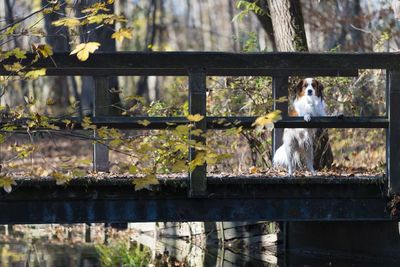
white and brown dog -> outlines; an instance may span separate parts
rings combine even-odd
[[[277,150],[273,158],[273,162],[274,166],[280,166],[286,168],[290,176],[292,176],[295,169],[304,163],[314,176],[316,173],[313,166],[314,157],[313,153],[314,137],[316,129],[304,128],[298,128],[296,129],[284,129],[283,140],[283,144]],[[296,89],[296,96],[293,105],[293,109],[289,110],[289,116],[299,116],[303,117],[305,121],[309,122],[312,116],[326,116],[325,107],[325,103],[323,99],[323,84],[312,78],[306,78],[297,84]]]

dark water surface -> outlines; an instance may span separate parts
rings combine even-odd
[[[84,242],[85,235],[79,236],[70,229],[66,228],[51,230],[41,229],[41,233],[35,232],[23,233],[19,231],[4,232],[0,235],[1,239],[0,246],[0,267],[21,267],[52,266],[56,267],[73,266],[85,267],[106,266],[123,266],[127,267],[134,266],[193,266],[200,267],[216,266],[220,267],[241,266],[251,267],[266,266],[400,266],[400,263],[387,259],[370,258],[366,255],[362,257],[343,256],[324,254],[318,254],[314,252],[299,254],[286,254],[278,255],[264,251],[242,251],[228,247],[220,247],[215,243],[209,242],[203,246],[183,239],[173,238],[163,238],[151,239],[151,236],[137,235],[130,233],[119,234],[114,231],[110,236],[99,243],[100,239],[92,243]],[[147,242],[151,248],[141,245],[138,240]],[[127,234],[132,236],[127,239]]]

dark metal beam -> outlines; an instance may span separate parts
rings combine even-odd
[[[98,222],[155,221],[211,221],[222,220],[226,221],[249,220],[293,221],[302,220],[392,220],[383,188],[384,184],[383,178],[361,177],[324,177],[274,178],[261,175],[257,177],[248,176],[238,177],[217,176],[208,178],[207,196],[202,198],[191,198],[187,196],[187,177],[160,178],[160,185],[152,186],[150,190],[133,191],[132,178],[115,178],[99,180],[91,177],[75,179],[68,186],[56,186],[54,180],[21,180],[9,195],[1,191],[0,212],[0,224],[13,223],[53,223]]]
[[[72,223],[84,223],[106,222],[110,223],[123,222],[180,221],[245,221],[249,220],[272,221],[348,221],[391,220],[390,213],[386,210],[387,202],[383,199],[267,199],[202,199],[191,198],[187,199],[152,199],[134,200],[130,199],[124,200],[61,200],[49,202],[39,202],[35,201],[25,202],[0,202],[0,224]]]
[[[282,71],[286,71],[290,76],[290,71],[299,71],[305,74],[309,71],[316,75],[320,71],[322,76],[326,70],[331,75],[340,76],[341,71],[351,71],[351,77],[355,74],[354,70],[361,69],[373,69],[400,68],[400,55],[395,53],[292,53],[288,52],[272,53],[236,53],[214,52],[119,52],[117,53],[98,53],[91,55],[87,61],[81,62],[75,56],[71,56],[67,53],[55,53],[52,57],[57,67],[50,58],[40,60],[32,66],[39,68],[46,68],[49,74],[70,75],[87,75],[102,74],[101,71],[107,71],[106,75],[135,75],[135,71],[143,75],[161,75],[164,70],[168,72],[164,74],[172,74],[177,73],[181,75],[188,74],[188,70],[192,68],[205,68],[207,75],[244,75],[262,75],[262,70],[275,70],[271,74],[275,75]],[[29,54],[27,59],[21,61],[23,65],[29,65],[33,58],[34,54]],[[3,64],[12,64],[13,58],[4,60]],[[1,67],[0,74],[6,74],[5,70]]]
[[[387,166],[389,186],[389,194],[400,194],[400,150],[400,121],[398,117],[400,113],[400,71],[396,70],[391,70],[387,72],[388,77],[388,87],[389,99],[388,108],[389,126],[388,133],[387,160]]]
[[[383,117],[312,117],[311,122],[305,122],[301,117],[287,117],[275,123],[274,127],[277,128],[388,128],[389,123],[387,118]],[[190,122],[184,117],[135,117],[112,116],[108,117],[95,117],[91,118],[93,123],[100,127],[104,126],[122,129],[164,129],[173,128],[177,125],[186,124]],[[242,126],[249,129],[251,128],[257,117],[207,117],[206,119],[207,129],[225,129]],[[75,123],[73,129],[81,129],[80,120],[79,118],[67,118]],[[15,125],[21,124],[25,121],[23,120],[9,122]],[[54,123],[61,128],[66,128],[64,123],[58,122]],[[151,123],[146,126],[143,125],[145,120]],[[4,121],[0,123],[0,127],[7,123]]]
[[[314,77],[318,76],[339,77],[354,77],[358,76],[358,70],[332,70],[310,69],[305,70],[289,69],[285,70],[273,69],[214,69],[210,70],[205,70],[207,76],[276,76],[280,75],[291,76],[303,76]],[[188,76],[188,71],[185,69],[159,69],[155,68],[149,69],[132,69],[128,68],[124,69],[119,69],[115,68],[109,69],[84,68],[62,69],[49,68],[46,72],[46,76],[95,76],[95,75],[123,76]],[[16,75],[16,73],[9,73],[0,67],[0,75]]]

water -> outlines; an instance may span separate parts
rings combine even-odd
[[[279,244],[274,247],[259,249],[249,246],[226,241],[225,246],[218,245],[218,241],[211,234],[206,238],[194,237],[190,241],[183,238],[162,238],[155,236],[153,232],[139,233],[131,229],[121,230],[105,228],[99,223],[90,228],[82,225],[62,226],[53,225],[28,227],[24,226],[5,227],[0,236],[0,267],[28,267],[52,267],[77,266],[81,267],[112,266],[153,266],[157,267],[172,266],[192,266],[201,267],[216,266],[220,267],[241,266],[251,267],[264,266],[390,266],[400,266],[398,262],[393,262],[389,259],[344,257],[340,257],[327,254],[318,254],[311,252],[300,254],[278,254],[274,253]]]

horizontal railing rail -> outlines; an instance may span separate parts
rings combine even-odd
[[[242,72],[248,75],[262,75],[259,71],[270,71],[279,75],[294,75],[296,71],[303,72],[311,71],[315,74],[325,75],[323,71],[329,71],[332,76],[340,76],[341,72],[354,75],[357,69],[400,69],[400,54],[396,53],[294,53],[290,52],[268,53],[237,53],[215,52],[119,52],[109,53],[104,52],[91,55],[87,61],[81,62],[75,56],[71,56],[67,53],[55,53],[51,58],[41,59],[36,63],[30,64],[37,54],[27,54],[27,59],[17,60],[10,58],[1,63],[10,64],[16,61],[20,61],[22,65],[38,68],[46,68],[49,75],[158,75],[172,75],[176,73],[180,75],[186,75],[191,68],[203,69],[207,75],[230,75],[234,69],[239,76]],[[1,66],[0,74],[9,73]]]
[[[332,117],[312,117],[312,121],[306,122],[300,117],[285,117],[274,123],[273,128],[388,128],[389,124],[389,120],[385,117],[341,117],[334,116]],[[90,120],[93,124],[100,127],[104,126],[118,129],[137,130],[145,129],[152,130],[173,129],[178,125],[183,125],[192,123],[185,117],[149,117],[145,116],[135,117],[111,116],[104,116],[102,117],[91,117]],[[242,127],[246,129],[254,128],[254,123],[258,117],[254,116],[206,116],[206,128],[212,130],[222,130],[234,127]],[[63,129],[82,129],[82,119],[78,117],[62,117],[62,119],[50,118],[49,122]],[[18,119],[20,120],[10,121],[4,120],[0,123],[0,127],[7,124],[22,125],[27,123],[30,119]],[[67,125],[60,120],[67,120],[71,122]]]

